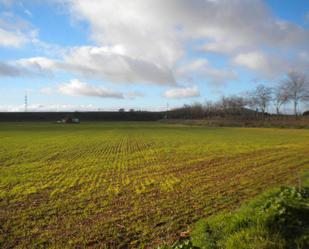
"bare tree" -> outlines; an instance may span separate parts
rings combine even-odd
[[[284,88],[289,101],[293,102],[294,112],[295,116],[297,116],[297,110],[299,103],[304,102],[309,100],[309,82],[305,75],[305,74],[298,72],[294,71],[287,74],[287,78],[284,80],[283,84],[283,88]]]
[[[263,115],[264,115],[265,112],[268,106],[272,99],[272,89],[261,84],[262,85],[258,85],[255,90],[254,90],[249,93],[249,97],[248,102],[250,106],[261,110]]]
[[[242,111],[246,104],[246,102],[244,98],[240,96],[236,96],[232,95],[232,96],[225,97],[227,96],[222,96],[218,103],[218,106],[219,104],[221,110],[225,113],[232,113],[234,114],[239,113]]]
[[[284,85],[281,84],[274,88],[273,89],[273,102],[275,106],[277,115],[281,114],[280,113],[280,110],[281,106],[289,101],[288,95],[286,89],[285,90]]]
[[[192,104],[191,104],[190,108],[191,116],[194,118],[203,118],[204,116],[204,110],[202,104],[201,104],[197,102],[196,102]]]

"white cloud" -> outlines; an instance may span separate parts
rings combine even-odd
[[[229,81],[238,79],[238,75],[237,74],[234,70],[230,69],[227,67],[224,69],[216,68],[212,67],[208,61],[209,60],[203,59],[196,59],[178,68],[177,72],[179,77],[182,78],[193,81],[192,77],[196,76],[206,80],[214,86],[215,85],[221,85]]]
[[[17,77],[27,75],[27,71],[24,70],[19,68],[14,65],[10,65],[9,63],[3,62],[0,61],[0,77]]]
[[[199,58],[201,59],[196,59],[190,62],[179,68],[179,71],[182,72],[190,72],[199,71],[205,68],[209,67],[209,61],[206,59]]]
[[[45,73],[52,73],[56,71],[65,71],[78,74],[80,76],[88,78],[93,78],[106,80],[115,83],[146,83],[162,85],[175,85],[176,81],[172,71],[167,68],[162,67],[150,62],[131,58],[122,54],[122,48],[118,46],[112,47],[95,47],[86,46],[82,47],[74,47],[65,53],[62,60],[53,60],[46,57],[36,57],[21,59],[12,63],[19,67],[29,70],[35,75]]]
[[[56,61],[44,57],[23,59],[16,65],[36,74],[49,73],[60,70],[72,73],[77,77],[101,79],[114,83],[144,83],[160,85],[176,85],[184,79],[188,80],[191,84],[195,84],[199,77],[210,83],[214,86],[228,81],[237,79],[238,75],[232,67],[236,65],[241,65],[263,75],[276,75],[285,73],[288,67],[293,66],[308,69],[309,65],[304,62],[299,56],[299,51],[309,51],[309,30],[292,23],[276,18],[263,0],[223,0],[219,1],[207,0],[134,0],[127,1],[117,0],[94,0],[90,1],[76,0],[52,1],[67,5],[66,8],[74,21],[85,21],[89,23],[91,32],[91,37],[95,45],[74,47],[60,54]],[[226,55],[226,61],[234,62],[222,68],[214,67],[211,61],[205,60],[199,63],[195,50],[206,55],[210,52]],[[33,32],[32,38],[26,38],[31,40],[33,44],[40,46],[45,45],[34,37],[37,35]],[[275,57],[268,52],[276,50]],[[198,49],[196,44],[202,44]]]
[[[201,50],[207,52],[212,52],[222,54],[231,54],[235,51],[238,46],[241,46],[241,44],[233,43],[231,40],[228,44],[226,41],[215,41],[213,42],[209,42],[205,44],[201,47]]]
[[[45,57],[30,57],[32,58],[22,59],[15,61],[16,66],[20,66],[20,67],[29,69],[35,72],[50,71],[54,69],[58,68],[57,62]]]
[[[139,97],[143,97],[146,95],[142,92],[138,91],[130,91],[126,93],[124,93],[118,92],[113,90],[98,86],[93,86],[87,83],[82,82],[77,79],[73,79],[67,83],[63,83],[59,85],[56,87],[44,87],[40,89],[40,92],[46,95],[52,95],[56,93],[73,96],[86,96],[90,97],[113,98],[117,98],[122,99],[120,98],[134,99]]]
[[[166,11],[159,13],[162,9],[162,1],[99,1],[95,0],[90,3],[83,1],[69,1],[72,12],[72,17],[87,20],[90,24],[93,31],[92,36],[101,46],[120,45],[125,48],[125,55],[133,59],[151,62],[164,67],[172,67],[175,63],[183,54],[182,44],[179,40],[179,36],[174,31],[170,24],[163,26],[167,24],[164,20],[168,17]]]
[[[251,70],[259,71],[264,77],[275,77],[279,75],[287,72],[296,67],[294,66],[303,67],[305,63],[301,63],[301,59],[297,65],[293,65],[288,59],[284,58],[280,58],[276,55],[272,54],[267,54],[260,51],[254,51],[246,53],[241,53],[237,55],[231,60],[233,64],[243,66]]]
[[[128,83],[149,83],[167,85],[171,85],[175,84],[175,80],[172,71],[168,68],[161,65],[158,65],[151,61],[144,60],[141,58],[135,58],[125,55],[125,48],[115,45],[117,46],[103,47],[77,47],[70,50],[70,52],[65,55],[62,68],[79,73],[80,74],[87,77],[96,77],[113,82]]]
[[[245,53],[239,54],[234,58],[233,62],[240,65],[245,66],[251,69],[257,70],[267,66],[268,61],[266,57],[263,53],[259,52],[248,52],[250,53]]]
[[[82,82],[76,79],[72,79],[69,83],[60,84],[58,88],[58,92],[65,95],[78,96],[88,96],[92,97],[109,98],[117,98],[119,99],[124,98],[123,94],[120,92],[113,91],[113,90],[101,87],[93,86],[87,83]]]
[[[199,97],[200,95],[200,93],[196,85],[191,87],[183,88],[175,88],[167,90],[164,94],[164,95],[166,98],[175,99],[186,98]]]
[[[19,32],[11,32],[0,28],[0,47],[13,47],[18,48],[24,45],[27,41],[27,39],[25,35]]]
[[[15,61],[1,62],[0,60],[0,77],[22,77],[26,76],[30,77],[37,76],[47,76],[47,75],[51,76],[53,72],[59,68],[60,68],[60,65],[58,65],[58,62],[52,60],[44,57],[31,57],[33,58],[21,59]]]
[[[95,0],[91,1],[75,0],[66,0],[71,10],[71,16],[76,20],[85,20],[90,23],[92,30],[92,36],[95,41],[102,46],[122,46],[125,55],[129,58],[139,59],[143,62],[150,62],[164,68],[175,69],[179,61],[185,57],[188,43],[195,40],[204,43],[203,50],[222,53],[231,56],[261,49],[279,49],[286,54],[295,49],[309,49],[309,31],[295,24],[276,18],[263,0],[223,0],[219,1],[195,0],[188,1],[184,0],[137,0],[131,1],[111,0],[107,1]],[[218,72],[209,72],[214,75],[218,75]],[[259,71],[259,66],[254,69]]]

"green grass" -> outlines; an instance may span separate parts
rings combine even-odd
[[[78,247],[103,248],[142,248],[170,242],[179,239],[179,233],[186,230],[188,226],[200,218],[237,207],[245,200],[270,187],[293,184],[297,181],[297,172],[309,167],[309,130],[248,128],[213,128],[153,123],[136,123],[130,122],[116,123],[84,123],[77,125],[60,125],[44,123],[0,123],[0,247],[5,248],[74,248]]]
[[[267,192],[245,205],[243,205],[241,209],[234,213],[228,213],[214,216],[206,220],[203,220],[198,223],[196,229],[192,234],[193,240],[193,244],[204,249],[217,249],[221,248],[232,249],[245,249],[249,248],[264,249],[304,249],[309,247],[309,189],[305,189],[301,192],[294,188],[283,188],[279,190],[274,190]]]
[[[260,195],[249,202],[242,205],[242,207],[235,212],[222,213],[199,221],[194,227],[190,240],[180,241],[171,246],[164,246],[159,248],[172,249],[304,249],[309,248],[309,189],[307,186],[300,189],[293,187],[284,187],[268,191]]]

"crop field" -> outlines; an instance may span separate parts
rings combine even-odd
[[[116,123],[105,123],[83,123],[76,125],[62,125],[46,123],[0,123],[0,248],[151,248],[163,243],[171,243],[197,219],[237,207],[245,200],[270,187],[296,183],[299,171],[309,167],[309,129],[239,128],[216,128],[155,123],[138,123],[130,122]]]

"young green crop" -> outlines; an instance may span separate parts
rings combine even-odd
[[[104,123],[82,123],[78,125],[65,125],[42,123],[0,123],[0,248],[31,248],[35,247],[66,248],[86,247],[95,248],[141,248],[176,240],[181,232],[198,219],[220,211],[237,207],[244,200],[251,197],[272,186],[294,183],[297,179],[297,172],[309,166],[309,130],[246,128],[213,128],[163,124],[157,123],[128,122],[118,123],[108,122]]]

